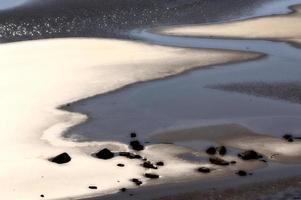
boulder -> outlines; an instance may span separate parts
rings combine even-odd
[[[216,157],[211,157],[213,158],[209,158],[209,161],[213,164],[222,166],[226,166],[229,165],[229,162],[220,158]]]
[[[144,146],[137,140],[133,141],[132,142],[131,140],[130,145],[132,148],[133,149],[137,151],[141,151],[144,150]]]
[[[50,159],[48,159],[52,162],[59,164],[63,164],[67,163],[71,161],[71,158],[68,153],[64,152],[64,153],[58,155]]]
[[[236,172],[237,175],[242,176],[247,176],[247,172],[242,170],[238,170],[240,171]]]
[[[149,161],[145,161],[142,165],[144,168],[151,169],[158,169],[156,166]]]
[[[205,173],[210,173],[211,171],[211,169],[206,167],[201,167],[197,169],[198,172]]]
[[[246,151],[239,154],[238,153],[238,157],[242,159],[243,160],[255,160],[263,158],[264,157],[255,151],[253,150],[248,150]]]
[[[164,166],[164,162],[162,161],[160,161],[155,164],[158,166]]]
[[[119,156],[125,157],[131,159],[141,159],[143,158],[139,155],[133,153],[127,152],[119,152]]]
[[[142,183],[143,182],[138,179],[137,178],[134,178],[130,180],[138,186],[140,186]]]
[[[114,153],[112,153],[109,149],[105,148],[101,150],[95,154],[95,158],[96,157],[100,159],[104,159],[105,160],[110,159],[114,157]]]
[[[215,155],[216,153],[216,148],[214,147],[209,147],[206,151],[207,154],[211,155]]]
[[[143,175],[147,178],[152,179],[158,179],[159,177],[159,175],[151,173],[146,173]]]
[[[131,138],[136,138],[137,136],[138,135],[134,132],[133,132],[130,134]]]
[[[218,147],[218,151],[221,156],[224,156],[227,152],[227,150],[225,146],[220,146],[222,147]]]
[[[97,188],[97,186],[89,186],[89,190],[90,189],[96,190]]]

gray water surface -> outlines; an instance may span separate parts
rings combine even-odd
[[[259,60],[226,65],[191,71],[172,78],[137,84],[130,87],[73,104],[69,110],[87,114],[92,118],[87,122],[71,129],[69,136],[85,140],[108,140],[127,141],[129,132],[137,131],[144,140],[154,133],[169,129],[225,123],[238,123],[258,131],[274,135],[280,135],[286,132],[301,132],[301,105],[285,101],[215,90],[207,87],[211,85],[241,82],[299,82],[301,75],[301,50],[286,43],[280,42],[245,40],[203,39],[155,35],[157,34],[141,31],[136,32],[134,36],[142,40],[163,45],[199,48],[214,48],[238,50],[259,52],[268,55]]]

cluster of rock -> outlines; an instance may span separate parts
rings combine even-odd
[[[130,141],[129,145],[133,151],[123,152],[113,152],[106,147],[91,155],[96,158],[104,160],[108,160],[118,156],[124,157],[130,159],[136,159],[141,161],[141,167],[145,168],[145,170],[150,170],[148,169],[156,170],[160,167],[164,166],[165,164],[162,160],[154,163],[146,158],[145,158],[138,154],[145,149],[144,145],[138,140],[136,139],[137,135],[136,133],[131,133],[130,136],[132,140]],[[237,161],[233,160],[227,160],[223,158],[228,152],[227,148],[224,146],[219,146],[217,147],[211,146],[207,148],[206,152],[209,156],[209,162],[214,165],[223,166],[235,165]],[[264,156],[253,150],[247,150],[237,154],[238,158],[244,161],[256,160],[260,160],[266,162],[263,157]],[[69,154],[65,152],[54,157],[49,159],[49,161],[59,164],[64,164],[70,162],[72,158],[68,155]],[[202,166],[197,168],[197,172],[208,174],[215,169]],[[146,178],[151,179],[156,179],[160,178],[160,175],[153,173],[147,173],[147,172],[142,175]],[[301,139],[291,135],[287,134],[282,137],[289,142],[292,142],[296,139]],[[245,176],[252,175],[252,173],[249,173],[243,170],[239,170],[234,173],[240,176]],[[135,185],[139,186],[143,184],[141,180],[137,178],[133,178],[128,181],[132,181]],[[96,190],[97,186],[90,185],[92,186],[87,187],[92,190]],[[117,167],[125,167],[125,164],[121,163],[117,163]],[[120,191],[125,192],[128,190],[125,188],[121,188]],[[42,194],[41,197],[45,197]]]
[[[227,149],[225,146],[221,146],[217,147],[212,146],[208,148],[207,147],[206,153],[210,156],[209,158],[209,162],[212,164],[220,166],[224,166],[233,165],[237,163],[235,160],[229,161],[226,160],[221,157],[225,156],[227,153]],[[237,155],[240,159],[245,161],[254,160],[259,160],[267,162],[262,158],[264,158],[262,155],[253,150],[248,150],[243,152],[242,152]],[[198,168],[197,169],[198,172],[206,174],[211,172],[214,169],[206,167],[203,166]],[[242,170],[238,170],[236,173],[237,175],[242,176],[252,175],[252,173],[247,173],[246,171]]]

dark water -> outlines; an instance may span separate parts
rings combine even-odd
[[[30,40],[47,38],[68,37],[117,37],[128,38],[123,33],[126,31],[138,28],[145,27],[178,24],[210,23],[262,15],[266,14],[287,12],[283,5],[298,0],[194,0],[31,0],[0,0],[0,42],[10,42],[24,40]]]

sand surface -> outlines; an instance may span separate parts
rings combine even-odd
[[[0,106],[2,117],[0,127],[0,146],[1,184],[1,195],[2,199],[40,199],[41,193],[48,199],[53,199],[86,195],[94,195],[107,192],[112,192],[126,186],[133,187],[129,179],[142,174],[143,170],[135,160],[128,161],[124,158],[118,157],[109,161],[105,161],[93,158],[90,154],[104,146],[108,146],[113,150],[127,150],[128,146],[124,144],[111,142],[95,143],[78,143],[61,138],[64,129],[86,120],[86,116],[55,109],[61,105],[94,95],[110,91],[132,83],[173,75],[193,68],[232,61],[244,60],[254,58],[259,55],[234,52],[196,50],[162,47],[118,40],[76,39],[52,39],[6,44],[0,46],[1,101]],[[172,176],[177,173],[183,173],[195,166],[188,163],[175,161],[160,173],[164,176]],[[73,159],[69,164],[59,165],[49,162],[47,159],[63,152],[68,152]],[[172,147],[166,147],[166,152],[159,155],[163,157],[172,156],[176,151],[171,151]],[[150,157],[156,152],[155,147],[150,147],[144,153]],[[115,165],[119,162],[125,163],[127,167],[122,170]],[[89,185],[97,185],[99,190],[88,190]],[[187,166],[177,170],[173,169],[180,165]],[[179,149],[178,151],[188,151]]]
[[[259,39],[263,39],[278,40],[290,42],[295,43],[300,45],[301,35],[301,6],[295,6],[293,14],[287,15],[280,15],[264,17],[233,22],[207,25],[179,26],[172,27],[162,28],[159,32],[163,34],[183,36],[221,37],[224,38],[236,38]]]

